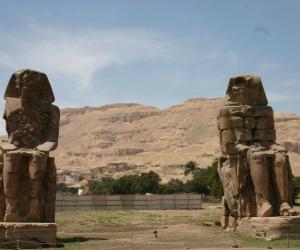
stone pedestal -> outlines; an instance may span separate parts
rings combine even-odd
[[[300,239],[300,216],[280,216],[276,217],[256,217],[242,218],[240,221],[239,219],[236,231],[243,235],[255,237],[260,237],[268,240],[287,239],[287,237]]]
[[[56,247],[56,237],[57,227],[55,223],[8,223],[2,222],[0,225],[0,248],[8,247],[12,248],[16,248],[18,247],[22,248],[26,248],[33,249],[31,248],[52,247]]]

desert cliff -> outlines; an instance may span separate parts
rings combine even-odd
[[[130,174],[153,170],[161,175],[164,181],[174,178],[182,178],[184,169],[183,164],[193,159],[202,167],[208,166],[219,153],[219,146],[216,125],[216,108],[221,105],[222,99],[200,99],[191,99],[179,105],[173,106],[162,110],[157,108],[134,103],[122,104],[113,104],[100,107],[68,108],[61,111],[61,117],[59,146],[55,153],[57,166],[59,170],[78,172],[87,174],[91,173],[97,178],[105,176],[117,177],[126,174]],[[277,134],[277,141],[283,143],[289,151],[294,175],[300,175],[300,116],[287,113],[275,112],[275,119]]]

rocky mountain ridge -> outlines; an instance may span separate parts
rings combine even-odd
[[[122,104],[112,104],[99,107],[69,108],[61,110],[61,117],[59,147],[54,153],[58,169],[92,175],[96,178],[108,176],[117,177],[121,175],[143,172],[153,170],[160,174],[164,181],[174,178],[183,178],[184,164],[190,160],[194,160],[202,167],[208,166],[219,153],[219,144],[217,136],[216,119],[216,108],[222,104],[222,98],[210,99],[199,98],[188,100],[184,103],[161,110],[157,108],[134,103]],[[285,145],[289,151],[294,174],[300,175],[300,117],[290,113],[275,112],[275,120],[277,132],[277,140]]]

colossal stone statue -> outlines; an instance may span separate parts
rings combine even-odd
[[[59,122],[60,112],[58,107],[52,104],[54,101],[54,96],[48,79],[46,74],[31,70],[26,70],[16,71],[12,76],[5,91],[4,98],[6,102],[5,107],[4,118],[6,122],[6,128],[8,135],[8,141],[2,141],[0,146],[2,150],[2,160],[0,166],[0,188],[0,220],[7,222],[54,222],[55,214],[56,178],[56,170],[53,157],[49,157],[49,152],[57,147],[59,128]]]
[[[285,148],[275,142],[276,138],[276,133],[274,127],[274,122],[273,111],[271,107],[267,106],[268,102],[264,91],[260,77],[251,75],[241,75],[230,79],[226,95],[224,104],[218,111],[218,123],[219,137],[222,155],[219,161],[219,175],[224,188],[224,196],[222,200],[223,210],[222,226],[225,228],[235,228],[239,219],[245,217],[255,217],[288,216],[296,214],[292,207],[292,174],[288,156]]]

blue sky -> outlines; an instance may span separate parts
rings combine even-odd
[[[56,95],[56,103],[62,107],[95,106],[118,102],[136,102],[163,108],[180,103],[190,98],[203,97],[207,98],[224,96],[229,77],[236,74],[249,73],[260,74],[270,103],[276,110],[300,114],[300,74],[299,67],[300,49],[300,0],[242,0],[238,1],[230,0],[223,1],[203,0],[90,0],[39,0],[0,1],[0,84],[2,94],[13,71],[23,68],[33,68],[47,73]]]

